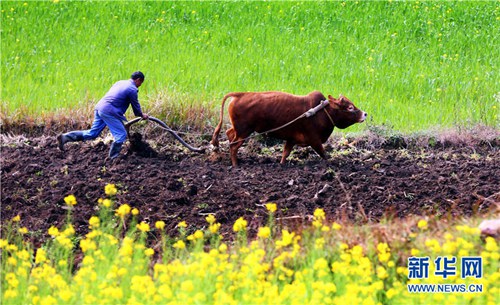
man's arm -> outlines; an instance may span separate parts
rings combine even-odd
[[[138,97],[138,90],[131,90],[130,97],[130,99],[132,107],[134,114],[138,117],[143,117],[141,118],[146,119],[148,118],[147,114],[143,114],[140,103],[139,104]]]

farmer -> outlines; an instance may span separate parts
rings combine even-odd
[[[114,159],[119,156],[121,148],[127,137],[127,133],[123,121],[127,121],[124,115],[130,104],[135,115],[144,119],[149,119],[148,115],[142,112],[138,99],[138,89],[144,81],[145,76],[142,72],[138,71],[132,74],[130,80],[123,80],[116,82],[101,100],[97,104],[95,108],[95,117],[91,129],[82,131],[73,131],[63,134],[57,135],[58,146],[60,150],[64,151],[64,144],[68,142],[83,141],[97,138],[107,125],[114,139],[109,152],[109,158]]]

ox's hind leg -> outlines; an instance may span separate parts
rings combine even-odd
[[[244,138],[239,137],[234,129],[235,128],[231,128],[226,131],[226,134],[229,140],[230,144],[230,153],[232,165],[235,167],[238,165],[237,155],[238,149],[242,146],[244,142]]]
[[[290,141],[286,141],[285,144],[282,156],[280,163],[283,164],[285,163],[286,159],[290,154],[293,148],[294,144],[294,142]]]

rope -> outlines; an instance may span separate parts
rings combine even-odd
[[[335,124],[333,120],[329,114],[326,110],[327,109],[323,108],[324,111],[328,117],[331,122],[334,127],[335,125]]]

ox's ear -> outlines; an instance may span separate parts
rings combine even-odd
[[[328,95],[328,98],[330,102],[335,104],[340,105],[340,101],[342,97],[341,95],[339,98],[340,99],[337,99],[333,97],[330,95]]]

